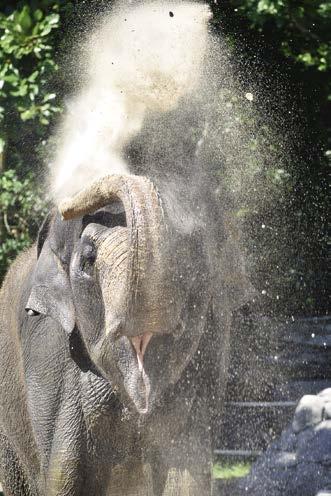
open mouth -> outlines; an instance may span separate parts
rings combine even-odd
[[[151,332],[146,332],[144,334],[130,338],[130,340],[133,346],[136,353],[139,371],[141,373],[145,372],[144,371],[144,365],[143,360],[145,352],[150,341],[153,335]]]
[[[144,366],[144,355],[148,345],[153,335],[150,331],[143,334],[129,338],[136,354],[137,361],[138,367],[138,372],[137,385],[139,393],[138,393],[142,401],[139,409],[140,413],[147,413],[149,409],[150,383],[149,378],[145,371]]]

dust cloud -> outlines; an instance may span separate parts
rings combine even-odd
[[[254,257],[248,258],[242,249],[242,237],[249,238],[251,252],[256,251],[255,239],[269,212],[277,209],[283,194],[282,188],[286,178],[287,161],[291,160],[290,137],[286,140],[277,129],[289,130],[283,117],[278,121],[275,102],[280,92],[273,94],[255,80],[255,68],[241,57],[240,51],[234,52],[222,35],[214,34],[210,8],[201,2],[151,1],[130,3],[122,1],[115,4],[110,13],[95,16],[95,28],[84,37],[78,58],[70,52],[71,64],[76,70],[79,92],[70,100],[56,136],[56,153],[50,167],[50,189],[55,203],[76,193],[106,174],[136,174],[148,176],[158,188],[175,227],[189,235],[198,227],[205,230],[210,249],[210,258],[215,268],[216,292],[223,293],[224,284],[235,309],[253,293],[246,276],[246,266],[255,275]],[[257,212],[260,216],[256,222],[257,228],[242,226],[247,213]]]
[[[188,2],[153,2],[134,7],[119,5],[113,9],[112,13],[104,17],[93,33],[89,35],[83,44],[80,65],[85,67],[84,81],[80,93],[70,101],[58,133],[58,147],[54,162],[51,166],[53,197],[57,200],[77,192],[96,179],[110,173],[129,173],[129,166],[122,152],[130,139],[139,133],[148,114],[156,115],[175,109],[183,98],[197,90],[201,78],[203,63],[208,43],[208,24],[211,14],[207,6]]]

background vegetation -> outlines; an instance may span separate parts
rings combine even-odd
[[[301,0],[224,0],[217,2],[210,0],[210,5],[214,12],[214,30],[221,31],[242,61],[241,70],[248,82],[254,77],[274,98],[269,99],[270,109],[278,118],[278,125],[286,125],[291,142],[291,159],[283,169],[276,163],[269,169],[270,181],[286,186],[289,193],[286,201],[280,200],[273,210],[268,203],[265,211],[244,210],[244,221],[250,234],[246,241],[252,255],[256,285],[264,295],[271,310],[292,313],[322,313],[326,311],[326,169],[331,156],[331,114],[330,110],[331,90],[330,84],[331,50],[329,41],[331,25],[331,1]],[[46,145],[63,107],[65,94],[69,91],[68,78],[60,62],[65,47],[70,46],[71,40],[87,27],[96,12],[108,8],[111,1],[64,1],[38,0],[10,2],[0,0],[0,281],[15,254],[31,243],[47,207],[42,190]]]

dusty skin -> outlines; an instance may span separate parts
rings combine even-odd
[[[10,270],[1,292],[0,342],[6,358],[0,362],[1,405],[0,470],[5,492],[25,496],[69,496],[146,494],[147,488],[155,496],[174,494],[209,495],[211,448],[209,427],[213,423],[215,388],[219,389],[224,380],[230,314],[223,311],[222,322],[211,303],[217,287],[213,283],[213,268],[201,254],[207,249],[200,221],[190,233],[180,230],[169,215],[165,193],[144,176],[107,176],[59,206],[65,221],[57,210],[51,212],[40,231],[37,245],[20,257]],[[140,337],[147,333],[152,334],[147,343]]]

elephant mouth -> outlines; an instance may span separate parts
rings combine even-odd
[[[134,350],[136,354],[137,363],[138,367],[137,388],[139,392],[140,401],[139,402],[138,409],[141,414],[146,414],[149,410],[149,401],[150,393],[151,389],[150,380],[145,370],[144,365],[144,355],[148,345],[153,335],[151,332],[146,332],[144,334],[130,338],[129,338]]]
[[[150,409],[150,402],[151,386],[149,374],[145,371],[144,357],[147,347],[153,336],[152,332],[146,332],[140,335],[128,338],[131,343],[136,360],[136,367],[132,367],[137,370],[135,379],[136,387],[136,395],[134,395],[134,402],[139,413],[144,415],[148,413]]]
[[[151,332],[146,332],[144,334],[130,338],[131,343],[136,353],[139,372],[144,373],[144,365],[143,361],[145,352],[150,341],[153,335]]]

